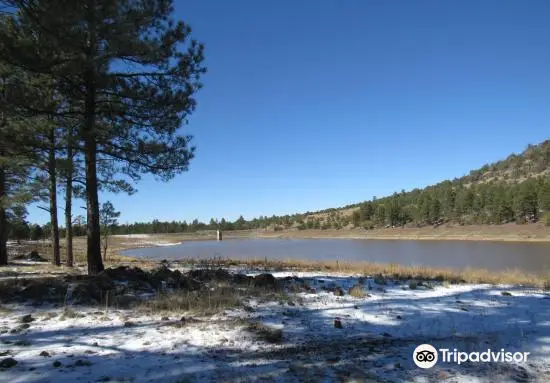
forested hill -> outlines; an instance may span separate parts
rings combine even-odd
[[[435,225],[445,222],[461,224],[498,224],[515,222],[519,224],[538,221],[543,219],[550,223],[550,180],[550,139],[536,145],[529,145],[521,154],[513,154],[502,160],[471,171],[468,175],[439,183],[422,189],[416,189],[406,192],[395,193],[391,196],[338,209],[331,209],[308,215],[309,219],[316,219],[322,217],[333,217],[334,221],[347,225],[362,226],[366,228],[409,225],[421,226],[426,225]]]

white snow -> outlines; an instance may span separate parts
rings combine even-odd
[[[354,379],[400,382],[406,381],[427,382],[431,381],[466,382],[548,381],[550,368],[550,297],[546,292],[518,287],[464,284],[410,290],[406,283],[391,283],[381,286],[368,278],[364,284],[368,297],[335,296],[332,292],[324,291],[323,286],[340,286],[345,291],[358,282],[358,277],[323,273],[272,273],[279,278],[294,276],[301,279],[317,292],[289,294],[273,302],[250,296],[246,306],[178,326],[180,316],[191,317],[189,313],[172,314],[169,321],[161,321],[161,314],[149,316],[137,311],[96,308],[72,307],[82,317],[63,317],[63,308],[4,305],[0,328],[9,331],[0,335],[0,360],[11,356],[19,362],[16,366],[0,372],[0,380],[8,382],[93,382],[102,380],[144,382],[199,381],[251,381],[265,379],[276,381],[350,381]],[[421,343],[469,352],[504,349],[531,353],[528,364],[502,363],[457,365],[440,363],[430,370],[421,370],[412,363],[412,350]],[[246,329],[246,321],[259,321],[267,326],[283,330],[283,343],[270,345]],[[19,317],[30,313],[35,319],[28,329],[16,334],[8,332],[20,326]],[[340,318],[344,328],[334,328],[334,318]],[[53,361],[62,362],[61,368],[52,367]],[[48,352],[50,356],[39,356],[42,351]],[[502,291],[511,292],[511,296],[502,295]],[[130,320],[131,326],[123,325]]]
[[[174,246],[182,244],[184,242],[175,242],[171,243],[167,242],[161,242],[145,241],[141,241],[137,243],[135,243],[123,242],[122,245],[138,245],[141,247],[159,246],[161,247],[170,246]]]

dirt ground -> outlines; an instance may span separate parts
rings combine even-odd
[[[382,239],[427,240],[472,240],[538,242],[550,242],[550,228],[539,223],[535,224],[519,225],[513,223],[501,225],[471,225],[467,226],[443,225],[436,227],[426,227],[416,228],[404,227],[368,230],[359,229],[325,230],[290,230],[275,232],[261,232],[256,235],[260,237],[301,238],[359,238]]]

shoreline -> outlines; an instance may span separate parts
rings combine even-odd
[[[276,232],[266,232],[258,233],[258,237],[262,238],[319,239],[357,239],[390,240],[433,241],[479,241],[502,242],[545,243],[550,243],[550,228],[539,224],[523,225],[508,224],[499,226],[484,225],[443,227],[435,228],[430,227],[418,228],[396,228],[365,230],[361,229],[319,230],[315,229],[301,230],[287,230]]]
[[[331,239],[384,240],[425,241],[464,241],[526,243],[550,243],[550,227],[539,224],[521,225],[507,224],[503,225],[442,226],[437,228],[428,227],[418,228],[393,228],[368,230],[362,229],[334,229],[324,230],[318,229],[270,231],[259,229],[224,231],[224,239]],[[215,232],[188,233],[144,234],[131,236],[123,235],[113,236],[119,239],[132,239],[136,242],[129,245],[125,243],[118,243],[115,251],[119,251],[147,247],[168,246],[181,244],[187,241],[205,241],[216,240]]]

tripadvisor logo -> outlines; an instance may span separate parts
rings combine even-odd
[[[424,344],[417,346],[413,353],[413,358],[414,362],[418,367],[426,369],[433,367],[437,363],[438,359],[438,354],[436,349],[432,346],[428,344]]]
[[[503,349],[495,352],[490,349],[483,352],[461,352],[456,349],[452,350],[448,349],[439,349],[441,356],[442,362],[459,364],[466,362],[526,362],[529,354],[529,352],[507,352]],[[438,362],[439,356],[438,351],[432,346],[428,344],[422,344],[415,348],[413,355],[413,361],[418,367],[426,369],[432,367]]]

